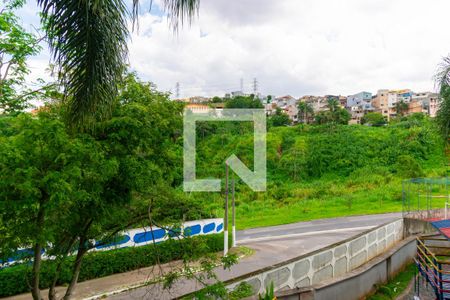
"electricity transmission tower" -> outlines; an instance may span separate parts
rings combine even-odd
[[[179,99],[180,97],[180,83],[178,82],[177,81],[175,89],[176,99]]]
[[[254,78],[253,81],[253,92],[256,97],[258,90],[258,83],[257,78]]]

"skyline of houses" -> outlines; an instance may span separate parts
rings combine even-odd
[[[288,115],[293,124],[299,122],[299,118],[298,103],[303,102],[308,103],[315,114],[320,112],[329,110],[328,105],[329,100],[333,99],[337,101],[341,108],[345,109],[350,113],[351,117],[349,124],[360,124],[364,115],[370,112],[375,112],[380,113],[385,117],[387,121],[397,116],[397,114],[408,115],[414,113],[423,113],[431,117],[435,117],[439,104],[439,94],[431,92],[414,92],[409,89],[394,90],[384,89],[380,89],[374,95],[370,92],[364,91],[351,95],[346,96],[340,95],[326,95],[322,96],[306,95],[296,98],[290,95],[280,96],[256,94],[256,98],[260,100],[266,111],[267,115],[274,115],[278,108]],[[223,108],[222,104],[212,101],[216,97],[212,98],[200,96],[191,97],[177,100],[191,104],[195,104],[195,109],[201,109],[199,105],[209,105],[218,108]],[[238,96],[250,96],[250,94],[246,94],[241,91],[236,91],[219,98],[224,100]]]

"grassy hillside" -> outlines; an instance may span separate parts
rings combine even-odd
[[[236,187],[238,228],[244,228],[280,224],[313,219],[350,215],[402,211],[401,180],[407,178],[425,176],[444,176],[446,171],[443,143],[432,121],[426,119],[410,118],[396,124],[384,127],[350,126],[310,126],[278,127],[270,128],[267,137],[267,161],[268,183],[267,193],[253,192],[240,181]],[[253,154],[253,138],[250,124],[209,124],[200,124],[198,132],[197,169],[198,178],[224,178],[224,160],[234,152],[247,166],[252,166]],[[189,196],[207,204],[210,216],[223,216],[223,208],[224,194],[214,193],[194,193]]]

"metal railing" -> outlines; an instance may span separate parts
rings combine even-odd
[[[432,287],[436,295],[437,299],[442,300],[446,299],[450,299],[450,262],[439,260],[435,255],[423,241],[419,238],[417,238],[417,255],[415,259],[416,264],[420,273]]]

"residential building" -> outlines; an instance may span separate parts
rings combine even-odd
[[[175,99],[175,101],[183,102],[188,103],[207,103],[211,101],[211,98],[200,96],[192,96],[194,97],[183,98]]]
[[[436,117],[437,111],[438,111],[441,99],[442,98],[437,97],[434,97],[430,98],[430,101],[428,109],[428,113],[430,117]]]
[[[290,104],[292,105],[288,105],[285,109],[284,107],[284,112],[288,115],[290,120],[294,123],[297,123],[298,121],[298,108],[296,104],[294,105]]]
[[[361,122],[361,120],[365,113],[361,106],[355,105],[356,106],[347,107],[347,109],[351,116],[351,118],[349,122],[349,124],[360,124]]]
[[[209,106],[205,104],[190,103],[185,106],[186,109],[190,109],[192,112],[197,113],[208,113],[212,108]]]
[[[346,107],[351,115],[350,123],[355,124],[360,124],[361,120],[365,113],[369,112],[374,111],[374,107],[372,105],[372,93],[363,91],[354,95],[347,96],[347,103]]]
[[[293,97],[289,95],[285,95],[287,96],[277,97],[275,98],[272,103],[266,104],[266,111],[270,116],[270,114],[274,114],[277,108],[281,109],[281,110],[289,116],[290,120],[294,123],[298,121],[298,107],[297,109],[298,100]]]
[[[397,101],[403,101],[405,103],[409,103],[411,100],[413,92],[412,91],[408,89],[403,89],[405,90],[392,91],[396,93],[397,93]]]
[[[270,102],[272,103],[268,103],[264,104],[265,111],[268,116],[275,114],[277,107],[277,106],[275,102]]]
[[[325,97],[316,96],[308,95],[309,96],[304,96],[299,99],[300,102],[304,102],[308,103],[312,107],[315,114],[319,112],[328,110],[327,101]]]
[[[277,107],[284,109],[282,108],[284,108],[291,105],[296,105],[298,101],[298,100],[293,97],[289,95],[285,95],[287,96],[278,97],[277,96],[273,102],[277,105]]]
[[[377,94],[373,97],[372,98],[372,108],[373,106],[375,112],[378,112],[388,119],[389,118],[388,99],[389,90],[385,89],[377,90]]]
[[[348,96],[347,99],[347,107],[360,106],[365,110],[369,110],[373,109],[371,104],[372,98],[372,94],[368,92],[360,92],[360,93],[353,95]]]
[[[431,117],[435,117],[438,107],[439,99],[439,94],[430,92],[420,92],[418,93],[413,93],[412,96],[412,102],[416,102],[421,104],[422,108],[422,112],[427,114]]]
[[[231,92],[231,97],[244,96],[248,96],[242,91],[235,91]]]
[[[407,104],[411,102],[412,91],[408,89],[398,90],[388,90],[384,89],[378,91],[377,95],[374,99],[372,104],[375,108],[375,111],[382,113],[385,117],[389,120],[397,115],[397,103],[401,101]]]
[[[339,95],[338,98],[337,98],[340,104],[341,108],[346,108],[347,102],[347,97]]]

